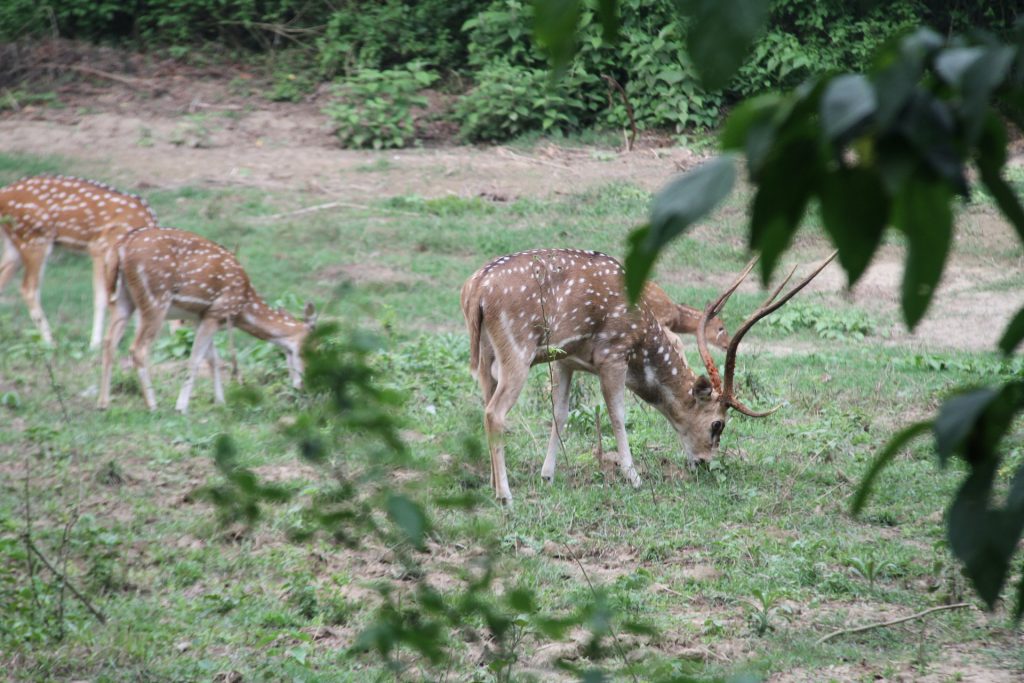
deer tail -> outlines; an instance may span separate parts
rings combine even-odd
[[[462,307],[470,338],[470,368],[475,374],[479,368],[482,314],[479,297],[475,295],[472,279],[462,288],[461,301]]]
[[[117,298],[118,289],[120,285],[121,269],[121,253],[120,244],[116,244],[108,249],[104,257],[104,271],[106,290],[108,303],[113,304]]]

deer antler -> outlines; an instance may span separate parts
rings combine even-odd
[[[717,368],[707,346],[706,331],[707,322],[713,317],[719,315],[726,302],[747,276],[759,258],[755,256],[748,263],[744,269],[729,288],[715,301],[706,306],[698,323],[696,333],[698,348],[699,353],[708,373],[709,378],[715,391],[722,395],[723,385]]]
[[[733,394],[733,382],[737,349],[742,339],[752,326],[781,307],[810,282],[834,259],[838,252],[836,250],[813,271],[776,302],[776,298],[791,278],[795,271],[795,266],[783,281],[772,293],[747,319],[739,328],[734,335],[726,351],[725,370],[725,376],[721,400],[731,407],[746,415],[753,417],[764,417],[778,410],[779,406],[763,412],[754,411],[742,404]],[[726,294],[732,294],[730,289]]]

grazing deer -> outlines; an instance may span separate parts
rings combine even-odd
[[[702,315],[702,311],[682,304],[676,304],[661,287],[652,282],[646,282],[643,297],[659,322],[673,332],[680,334],[696,334],[697,327]],[[709,336],[711,343],[721,349],[726,349],[730,342],[730,338],[722,320],[718,316],[714,316],[708,320],[706,332]]]
[[[12,278],[19,264],[25,266],[21,291],[31,317],[46,344],[53,345],[52,333],[40,302],[40,292],[46,261],[55,244],[89,253],[93,263],[94,312],[90,348],[97,349],[102,339],[104,316],[107,304],[104,271],[105,253],[124,233],[135,228],[157,226],[156,218],[145,200],[136,196],[121,193],[104,184],[73,177],[43,175],[23,179],[0,190],[0,235],[4,248],[0,263],[0,292]]]
[[[616,260],[599,252],[564,249],[527,251],[495,259],[473,274],[462,287],[461,302],[470,337],[471,367],[479,381],[486,405],[484,422],[491,458],[492,486],[499,501],[512,503],[504,458],[503,436],[507,415],[524,386],[531,365],[552,362],[553,424],[541,477],[552,482],[556,456],[568,414],[571,377],[576,370],[597,374],[617,443],[620,469],[635,487],[640,485],[625,431],[625,387],[661,412],[676,430],[690,463],[709,461],[718,446],[730,407],[751,417],[762,417],[775,411],[756,412],[743,405],[732,393],[737,346],[752,325],[784,304],[818,274],[835,254],[780,299],[774,301],[790,277],[743,323],[727,347],[724,384],[707,347],[707,322],[716,316],[755,264],[753,259],[723,295],[704,309],[696,329],[699,352],[709,376],[697,376],[685,363],[665,326],[656,317],[644,293],[635,308],[629,308],[622,288],[623,269]]]
[[[189,362],[188,376],[178,396],[176,409],[185,414],[199,367],[205,359],[209,364],[213,380],[215,403],[224,403],[224,396],[219,371],[219,361],[213,340],[215,332],[223,325],[236,328],[283,348],[293,387],[301,388],[303,367],[299,350],[315,322],[315,312],[312,304],[306,304],[305,321],[300,321],[281,309],[271,308],[254,290],[245,271],[231,252],[200,236],[180,230],[143,228],[129,233],[111,250],[107,270],[107,290],[113,310],[103,349],[102,372],[98,405],[102,409],[109,407],[111,372],[118,345],[123,336],[127,322],[136,308],[139,312],[139,324],[131,349],[132,360],[137,370],[147,407],[156,410],[156,399],[149,373],[148,352],[166,317],[198,320]]]

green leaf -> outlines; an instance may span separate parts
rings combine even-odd
[[[995,389],[984,388],[955,396],[946,400],[941,407],[933,427],[936,449],[941,464],[945,466],[953,453],[961,448],[966,438],[974,429],[977,421],[998,393]]]
[[[909,177],[901,192],[895,198],[893,210],[893,222],[906,234],[909,244],[902,291],[902,304],[904,319],[910,329],[914,328],[924,315],[941,277],[952,237],[952,194],[948,185],[940,181],[930,181],[918,175]]]
[[[661,250],[672,240],[714,209],[731,191],[736,179],[735,159],[730,153],[711,160],[672,181],[656,195],[652,204],[649,225],[634,232],[630,235],[625,265],[627,292],[631,301],[635,301]]]
[[[823,224],[839,251],[839,261],[847,273],[850,287],[857,282],[877,249],[889,217],[890,202],[880,178],[877,174],[861,168],[843,169],[826,175],[822,184],[820,196]]]
[[[952,552],[965,566],[965,571],[979,595],[991,610],[999,598],[1009,572],[1011,558],[1016,549],[1024,520],[1024,510],[1017,508],[1000,509],[991,507],[992,488],[996,466],[996,462],[988,462],[972,469],[972,473],[958,491],[948,513],[947,535]]]
[[[1001,351],[1007,355],[1011,354],[1021,342],[1024,338],[1024,307],[1013,317],[998,344]]]
[[[831,79],[825,89],[821,101],[821,111],[822,123],[826,136],[833,141],[845,136],[869,118],[878,107],[874,88],[865,76],[858,74],[846,74]]]
[[[875,480],[883,469],[888,466],[897,454],[902,450],[913,440],[930,429],[933,424],[929,421],[924,421],[912,425],[895,435],[875,459],[859,484],[851,504],[852,515],[856,515],[860,513],[870,493]]]
[[[606,41],[613,42],[617,41],[620,20],[619,15],[619,5],[618,0],[598,0],[597,7],[597,11],[598,17],[602,26],[603,37]]]
[[[958,89],[962,88],[965,75],[969,70],[984,54],[984,49],[980,47],[952,47],[941,51],[934,60],[934,65],[936,73],[949,84]]]
[[[389,518],[403,534],[408,541],[415,547],[419,549],[423,547],[423,540],[428,526],[427,517],[419,505],[402,495],[392,494],[387,501],[387,513]]]
[[[768,21],[769,0],[679,0],[680,9],[691,19],[687,32],[687,47],[705,89],[712,91],[724,88],[745,60],[749,48]]]
[[[803,136],[792,140],[778,151],[765,163],[759,185],[753,202],[750,229],[750,249],[761,252],[761,266],[762,282],[767,285],[779,258],[789,245],[796,230],[799,226],[808,202],[821,180],[821,172],[818,148],[813,139]]]
[[[1016,193],[1002,177],[1002,169],[1006,161],[1007,137],[1005,127],[998,115],[990,113],[986,118],[978,143],[976,160],[981,181],[993,196],[999,209],[1014,227],[1020,239],[1024,242],[1024,210]]]
[[[534,0],[534,36],[536,40],[549,57],[557,75],[562,74],[576,52],[576,31],[581,15],[581,0]]]
[[[993,93],[1005,80],[1016,54],[1016,48],[1006,45],[986,49],[980,57],[968,67],[960,86],[961,94],[961,114],[966,123],[967,138],[969,143],[976,142],[985,123],[991,97]]]

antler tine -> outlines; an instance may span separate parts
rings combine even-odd
[[[706,337],[706,328],[707,322],[710,318],[719,314],[727,301],[747,276],[757,262],[758,257],[754,256],[728,289],[714,302],[707,304],[698,322],[696,334],[698,350],[706,369],[714,390],[722,392],[722,383],[720,375],[708,348]]]
[[[790,280],[795,273],[797,267],[795,264],[791,269],[789,273],[772,293],[759,307],[759,309],[770,305]]]
[[[737,399],[733,398],[729,398],[726,402],[729,406],[745,415],[757,418],[764,417],[774,413],[783,406],[780,404],[766,411],[754,411],[743,404]]]
[[[836,256],[838,252],[834,251],[820,265],[779,300],[771,303],[789,280],[793,273],[789,275],[764,304],[753,312],[734,334],[726,353],[723,396],[728,403],[745,414],[756,417],[760,417],[774,412],[775,409],[762,414],[756,414],[748,409],[740,408],[740,402],[733,397],[733,378],[735,367],[736,352],[741,341],[748,330],[757,322],[781,307],[815,278]]]

